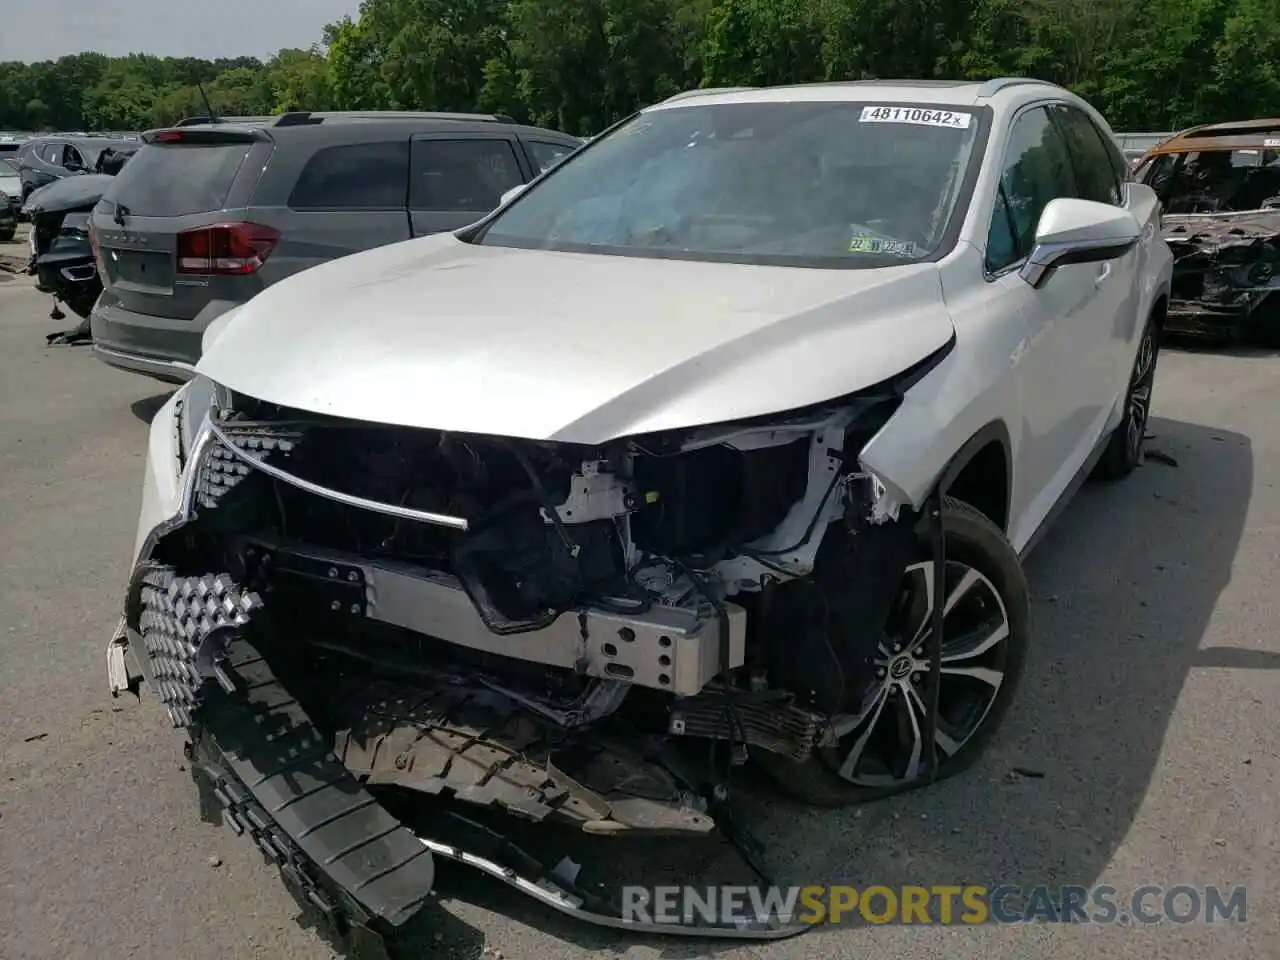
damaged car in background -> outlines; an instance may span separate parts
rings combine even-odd
[[[27,272],[36,277],[36,290],[53,295],[54,303],[49,319],[65,320],[60,304],[64,304],[82,320],[75,328],[46,335],[48,344],[78,344],[92,341],[89,319],[103,288],[97,251],[91,228],[91,215],[94,208],[115,182],[114,178],[138,148],[110,146],[98,154],[95,173],[63,178],[38,188],[28,196],[23,212],[32,224],[28,239],[30,255]]]
[[[1102,117],[1065,90],[1029,79],[949,85],[881,82],[690,93],[644,110],[591,142],[473,227],[351,255],[276,283],[209,326],[197,371],[152,422],[133,573],[107,662],[114,692],[145,682],[187,737],[192,766],[236,831],[250,835],[295,890],[351,935],[391,936],[420,908],[434,881],[434,854],[481,869],[555,909],[598,923],[626,927],[615,901],[576,880],[576,867],[517,847],[501,823],[566,824],[594,837],[724,837],[763,878],[769,866],[728,791],[731,768],[753,762],[804,803],[835,806],[889,796],[959,772],[977,758],[1007,712],[1031,638],[1022,557],[1084,476],[1120,479],[1139,465],[1172,266],[1151,189],[1134,183]],[[784,924],[709,924],[641,929],[762,938],[797,932]]]
[[[36,278],[36,290],[53,296],[54,304],[49,317],[54,320],[66,319],[59,305],[66,304],[83,322],[71,330],[50,334],[46,338],[50,344],[88,342],[91,338],[88,319],[103,288],[89,231],[91,211],[114,182],[114,176],[107,174],[87,174],[55,181],[32,192],[23,209],[32,224],[28,239],[30,255],[26,272]]]
[[[1163,234],[1173,251],[1175,262],[1168,332],[1219,340],[1252,340],[1273,344],[1280,343],[1280,118],[1206,125],[1189,129],[1157,146],[1134,175],[1157,193],[1163,204]]]

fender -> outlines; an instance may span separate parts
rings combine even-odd
[[[949,460],[935,487],[935,491],[945,494],[951,489],[956,480],[979,452],[994,441],[1000,445],[1004,463],[1004,499],[1001,512],[1004,521],[998,524],[1005,530],[1011,506],[1013,485],[1012,464],[1012,444],[1007,426],[1000,420],[993,420],[974,433]],[[981,505],[971,504],[977,508]]]

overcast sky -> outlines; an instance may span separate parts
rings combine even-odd
[[[0,32],[0,60],[33,62],[86,51],[95,51],[114,56],[137,52],[159,55],[202,57],[208,59],[248,55],[266,58],[282,47],[307,47],[320,40],[323,25],[358,11],[359,0],[0,0],[4,28]]]

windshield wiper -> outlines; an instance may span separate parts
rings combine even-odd
[[[125,227],[125,218],[131,214],[128,208],[124,205],[116,202],[113,217],[114,222],[121,227]]]

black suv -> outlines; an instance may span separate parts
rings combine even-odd
[[[95,355],[109,364],[175,383],[188,378],[199,356],[203,330],[221,313],[246,301],[268,285],[313,265],[362,250],[468,225],[494,209],[506,191],[527,182],[578,148],[582,141],[563,133],[519,125],[499,116],[428,113],[293,113],[273,117],[186,123],[142,135],[145,145],[131,158],[93,213],[91,233],[105,289],[91,316]]]

